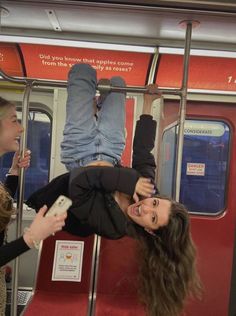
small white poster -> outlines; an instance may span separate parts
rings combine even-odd
[[[187,163],[187,169],[186,174],[188,175],[201,176],[205,176],[205,164],[203,163]]]
[[[82,267],[83,259],[84,242],[82,241],[56,240],[53,266],[52,279],[54,281],[68,281],[81,282]]]

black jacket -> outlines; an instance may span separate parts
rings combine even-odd
[[[64,174],[54,179],[45,187],[36,192],[30,197],[26,203],[32,207],[38,209],[46,204],[49,208],[60,194],[68,196],[72,199],[73,203],[69,210],[65,228],[69,232],[81,236],[87,236],[94,233],[110,239],[118,239],[128,234],[128,226],[132,224],[119,207],[112,195],[116,190],[132,196],[134,192],[135,186],[140,176],[151,178],[154,183],[156,163],[151,151],[154,146],[156,130],[156,122],[148,115],[142,115],[136,126],[133,148],[133,157],[132,168],[114,167],[100,167],[94,166],[79,168],[75,169],[69,173]]]
[[[0,232],[0,267],[15,258],[19,255],[30,249],[25,242],[23,238],[24,237],[21,237],[3,246],[5,231],[1,231],[3,232]],[[8,175],[5,182],[5,187],[8,191],[12,197],[14,197],[18,184],[18,176],[14,176]]]

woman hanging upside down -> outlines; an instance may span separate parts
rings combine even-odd
[[[154,182],[156,166],[155,160],[151,152],[154,146],[156,131],[156,122],[151,115],[152,102],[159,97],[158,90],[155,85],[147,85],[148,93],[144,93],[144,100],[143,113],[137,123],[134,138],[132,168],[125,168],[120,165],[120,160],[125,144],[125,94],[120,92],[111,92],[99,104],[100,109],[97,113],[97,119],[94,115],[94,102],[97,83],[96,72],[89,64],[75,64],[69,72],[68,87],[67,112],[63,141],[61,145],[61,160],[70,171],[54,179],[45,187],[33,194],[26,203],[37,209],[45,204],[50,206],[59,194],[67,195],[74,201],[68,212],[65,228],[70,233],[82,236],[87,236],[95,233],[103,237],[111,239],[117,239],[127,235],[136,239],[141,247],[140,266],[142,300],[146,303],[149,316],[177,316],[183,309],[186,298],[191,294],[197,294],[200,290],[200,284],[195,265],[195,247],[191,238],[189,217],[188,212],[183,205],[166,197],[160,196]],[[110,81],[113,86],[125,86],[124,80],[119,77],[113,77]]]

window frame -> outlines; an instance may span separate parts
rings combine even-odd
[[[202,118],[190,116],[186,118],[186,121],[200,121],[217,122],[222,123],[227,126],[229,134],[228,140],[227,144],[228,144],[227,152],[228,152],[226,163],[225,179],[224,188],[224,196],[223,201],[224,207],[216,212],[212,213],[213,212],[193,211],[189,210],[188,208],[189,213],[193,215],[204,216],[216,217],[223,214],[227,209],[228,184],[230,172],[230,165],[232,146],[232,127],[229,121],[222,119],[213,118],[205,117],[200,117]],[[175,129],[175,137],[178,135],[177,130],[179,124],[177,122],[173,122],[173,123],[165,127],[163,131],[162,136],[161,152],[163,152],[163,147],[164,143],[163,139],[166,132],[171,129]],[[173,169],[173,173],[171,187],[171,197],[173,197],[174,193],[175,180],[176,160],[177,155],[176,148],[176,138],[175,139],[174,164]],[[181,182],[182,184],[182,178],[183,166],[182,164],[181,171]],[[160,165],[164,164],[163,163],[163,156],[162,156]],[[158,182],[161,183],[161,175],[160,178]],[[184,201],[179,201],[185,205]],[[180,185],[180,191],[181,189],[181,184]],[[183,160],[182,163],[183,165]]]

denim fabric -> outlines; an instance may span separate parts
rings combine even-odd
[[[61,162],[65,164],[70,171],[74,167],[83,166],[92,161],[97,160],[105,160],[109,162],[116,163],[120,160],[125,144],[125,134],[124,130],[125,120],[125,93],[115,92],[110,92],[101,105],[101,109],[97,114],[97,121],[94,115],[94,99],[96,92],[97,81],[95,69],[86,64],[76,64],[70,70],[68,78],[68,93],[66,113],[66,121],[63,134],[63,140],[61,144]],[[120,77],[112,77],[110,81],[113,86],[125,86],[124,80]]]

